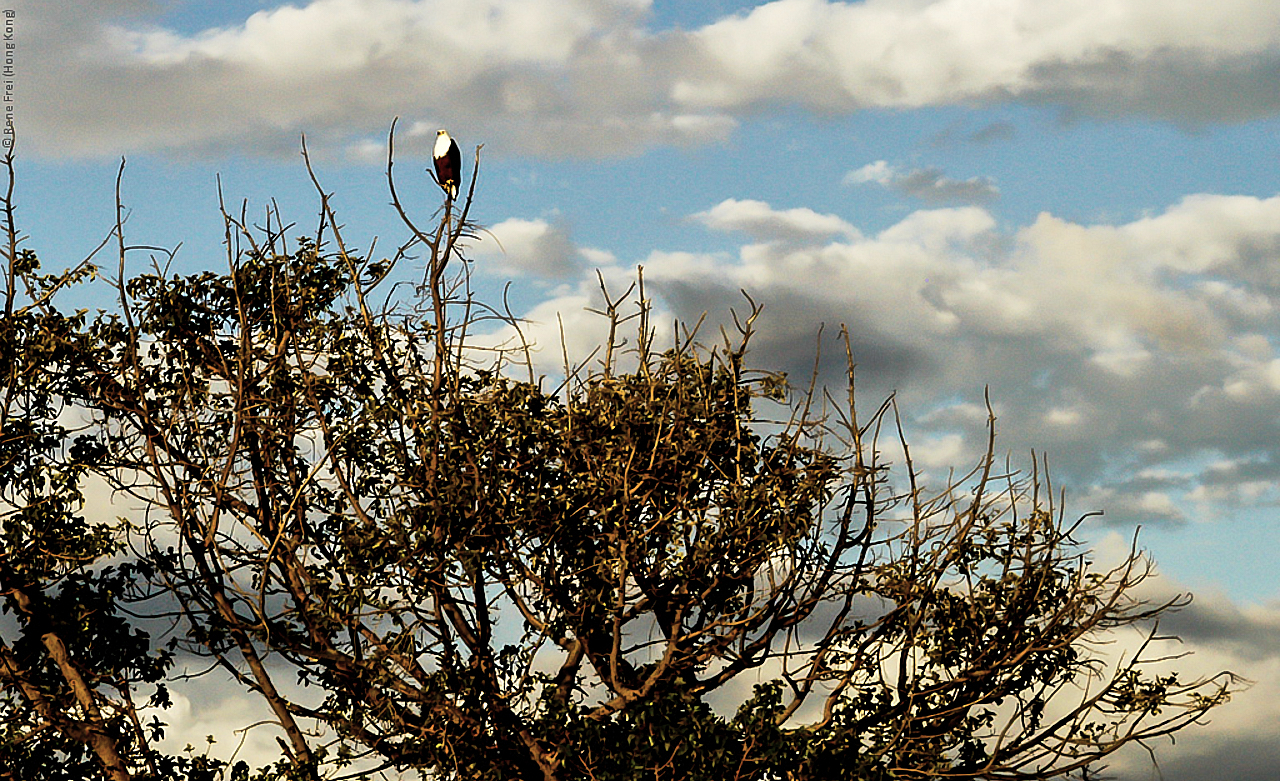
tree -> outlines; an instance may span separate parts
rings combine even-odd
[[[51,306],[56,294],[91,277],[96,269],[87,261],[57,274],[42,274],[35,252],[24,248],[15,221],[13,147],[2,161],[10,179],[0,205],[4,226],[4,308],[0,321],[0,583],[4,616],[0,634],[0,779],[95,779],[126,781],[137,776],[203,779],[218,763],[199,758],[162,756],[149,745],[163,735],[163,725],[153,716],[144,723],[140,708],[168,706],[169,696],[164,681],[174,659],[169,650],[152,648],[149,635],[127,619],[122,599],[134,580],[151,576],[149,561],[126,560],[108,564],[123,548],[122,528],[89,523],[82,515],[84,481],[106,454],[101,433],[89,422],[77,427],[75,400],[83,397],[83,362],[95,339],[84,309],[66,314]]]
[[[563,366],[559,378],[536,377],[521,341],[488,348],[474,335],[488,323],[521,324],[471,295],[465,250],[478,228],[470,219],[480,148],[465,199],[445,201],[432,230],[421,229],[395,191],[393,124],[386,178],[409,239],[388,259],[350,249],[319,181],[320,221],[314,236],[293,239],[274,210],[259,229],[225,210],[227,271],[180,276],[158,269],[129,278],[123,220],[116,227],[118,309],[58,315],[51,294],[89,274],[88,267],[43,283],[31,275],[10,216],[9,302],[17,280],[35,283],[30,307],[6,315],[6,353],[25,363],[6,374],[16,435],[6,434],[5,474],[45,473],[6,494],[4,585],[7,603],[21,606],[23,583],[61,583],[71,605],[83,587],[114,634],[66,633],[71,667],[91,674],[111,714],[136,714],[127,681],[163,683],[174,654],[203,656],[268,704],[281,731],[282,761],[258,777],[316,778],[341,770],[471,779],[870,779],[1082,777],[1118,748],[1186,728],[1230,695],[1231,675],[1187,681],[1161,667],[1155,619],[1182,602],[1144,603],[1134,592],[1150,571],[1136,551],[1113,569],[1096,570],[1037,468],[1025,478],[997,468],[993,423],[987,453],[971,472],[933,488],[909,458],[889,464],[881,440],[902,437],[892,399],[867,416],[855,404],[853,355],[839,395],[752,368],[746,358],[761,308],[754,303],[711,345],[691,326],[659,347],[642,283],[617,296],[601,285],[608,336],[588,361]],[[140,727],[95,715],[67,674],[25,655],[12,646],[2,678],[12,724],[2,751],[71,752],[106,778],[163,777]],[[89,470],[148,509],[127,528],[92,527],[76,517],[80,480]],[[1106,664],[1089,649],[1109,631],[1148,626],[1140,651]],[[172,619],[177,634],[163,653],[119,617],[124,609]],[[69,449],[57,412],[65,404],[84,411],[85,430]],[[26,639],[57,611],[47,604],[22,614]],[[407,294],[402,268],[421,252],[425,278]],[[62,712],[13,715],[52,695]],[[58,566],[24,564],[30,550],[52,550]],[[59,558],[44,529],[82,553]],[[99,748],[98,733],[111,735],[118,760]],[[57,521],[27,522],[36,505]],[[121,564],[92,568],[113,553]]]

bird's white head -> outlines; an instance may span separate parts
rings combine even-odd
[[[433,152],[435,156],[441,156],[447,153],[452,142],[451,138],[446,129],[440,129],[437,133],[437,138]]]

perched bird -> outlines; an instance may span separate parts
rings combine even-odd
[[[453,201],[457,196],[461,181],[461,158],[459,148],[456,142],[451,138],[446,130],[440,129],[437,134],[437,138],[433,152],[433,159],[437,181],[444,190],[448,198]]]

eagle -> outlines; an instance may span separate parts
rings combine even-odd
[[[459,147],[444,128],[437,131],[437,137],[433,152],[433,160],[437,181],[444,191],[449,200],[454,200],[457,196],[461,181],[461,159]]]

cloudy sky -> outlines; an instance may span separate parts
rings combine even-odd
[[[315,200],[297,151],[302,133],[351,233],[363,242],[400,237],[383,179],[387,131],[395,116],[404,192],[426,204],[439,195],[421,172],[437,127],[448,127],[467,153],[484,144],[475,214],[491,233],[473,252],[481,287],[493,294],[511,279],[513,304],[547,345],[565,320],[570,340],[588,340],[596,269],[620,284],[641,264],[658,306],[670,317],[722,319],[744,289],[767,308],[755,361],[807,377],[823,325],[828,336],[849,327],[866,405],[896,391],[920,462],[934,468],[971,463],[982,443],[983,387],[989,387],[1007,453],[1044,452],[1073,512],[1105,511],[1086,531],[1102,547],[1140,533],[1169,590],[1191,588],[1199,598],[1177,625],[1205,667],[1231,667],[1258,681],[1203,732],[1162,750],[1165,779],[1275,779],[1280,763],[1280,579],[1273,573],[1280,542],[1280,11],[1274,0],[783,0],[760,4],[743,0],[299,0],[293,5],[250,1],[114,0],[92,3],[16,2],[14,102],[19,138],[19,211],[34,248],[52,265],[83,258],[112,226],[115,167],[128,157],[124,186],[132,242],[179,248],[175,267],[186,272],[222,264],[215,175],[228,199],[261,211],[272,197],[302,226],[314,224]]]

